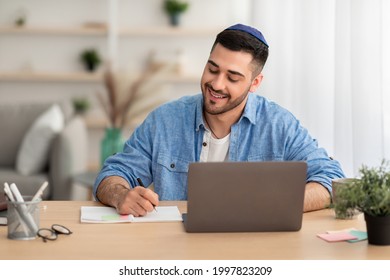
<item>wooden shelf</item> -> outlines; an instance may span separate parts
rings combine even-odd
[[[0,72],[0,81],[17,82],[102,82],[103,78],[103,73],[99,72],[95,73],[79,72],[70,73],[54,72]],[[178,84],[183,83],[196,83],[200,81],[200,76],[190,75],[178,75],[172,76],[168,76],[159,78],[160,81],[166,83],[174,83]]]
[[[104,36],[108,34],[108,31],[106,27],[50,27],[28,26],[24,27],[4,26],[0,26],[0,34],[20,34],[27,35],[25,34],[38,35],[52,35],[56,36],[73,35],[78,36],[82,35],[99,36]],[[168,27],[156,27],[128,28],[121,28],[118,32],[119,36],[210,36],[215,36],[221,29],[182,27]]]
[[[102,82],[102,74],[100,73],[74,72],[76,73],[46,72],[0,72],[0,81],[25,82]]]
[[[103,115],[101,116],[88,116],[84,117],[84,121],[85,121],[87,127],[91,129],[103,129],[109,127],[109,121]]]
[[[119,35],[122,36],[214,36],[221,30],[219,29],[204,28],[178,27],[147,27],[143,28],[124,28],[119,30]]]
[[[27,35],[25,34],[40,35],[54,35],[58,36],[71,35],[83,35],[81,36],[89,35],[93,36],[100,35],[100,36],[107,35],[107,29],[102,27],[14,27],[0,26],[0,34],[20,34]]]
[[[171,76],[161,77],[161,82],[170,83],[180,84],[191,83],[199,83],[200,81],[201,75],[185,75],[187,74],[182,75],[178,74],[178,75]]]

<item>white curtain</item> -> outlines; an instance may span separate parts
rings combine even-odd
[[[252,0],[252,24],[262,31],[270,46],[270,56],[264,71],[265,77],[258,93],[265,96],[290,110],[302,123],[318,141],[320,146],[326,148],[330,155],[339,161],[348,177],[358,176],[358,169],[363,165],[378,166],[383,158],[390,160],[390,0]]]

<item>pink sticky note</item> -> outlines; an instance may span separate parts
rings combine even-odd
[[[357,237],[347,232],[339,232],[337,233],[333,233],[329,234],[327,233],[321,234],[317,234],[318,237],[326,241],[331,242],[336,242],[341,241],[352,240],[357,239]]]

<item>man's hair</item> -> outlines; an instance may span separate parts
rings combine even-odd
[[[224,47],[230,50],[235,51],[243,51],[248,53],[252,55],[254,64],[253,78],[259,74],[260,74],[267,60],[268,56],[268,46],[255,37],[251,35],[246,32],[238,30],[228,30],[228,29],[219,33],[216,38],[211,50],[212,51],[218,43]]]

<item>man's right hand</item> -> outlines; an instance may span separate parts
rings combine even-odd
[[[144,187],[138,186],[131,188],[125,179],[118,176],[111,176],[104,179],[99,185],[97,191],[97,197],[101,203],[117,208],[116,209],[119,214],[131,214],[135,216],[141,216],[145,215],[149,212],[153,211],[154,207],[158,205],[159,201],[157,194],[151,190]]]
[[[131,214],[135,216],[143,216],[150,212],[154,210],[154,206],[157,206],[159,201],[156,193],[149,189],[139,186],[129,190],[128,189],[123,192],[122,198],[118,202],[116,206],[117,212],[120,214]]]

